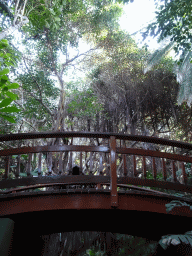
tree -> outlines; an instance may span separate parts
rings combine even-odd
[[[65,76],[70,65],[77,65],[76,61],[90,52],[96,49],[98,46],[102,33],[107,33],[117,27],[117,18],[121,13],[121,6],[118,4],[113,4],[110,2],[99,2],[94,4],[88,1],[87,2],[81,1],[67,3],[55,1],[50,2],[45,2],[45,4],[39,4],[38,7],[31,11],[29,15],[29,25],[22,28],[26,36],[24,41],[26,48],[25,67],[30,70],[32,65],[34,66],[36,70],[32,72],[43,72],[45,77],[49,78],[54,76],[60,88],[60,102],[59,102],[57,114],[52,112],[50,115],[54,116],[52,129],[56,130],[60,129],[64,129],[65,110],[66,88]],[[88,38],[88,35],[97,40],[98,44],[85,53],[78,53],[78,46],[80,38]],[[26,58],[28,53],[34,58],[32,63],[30,58]],[[77,52],[73,56],[68,53],[73,50]],[[32,51],[35,46],[36,52]],[[39,13],[39,17],[37,20],[37,13]],[[61,55],[63,59],[59,59]]]
[[[0,3],[0,13],[8,17],[10,22],[9,21],[9,26],[4,29],[4,30],[0,32],[0,40],[5,38],[10,34],[11,34],[16,30],[21,28],[21,27],[29,22],[28,18],[24,15],[25,11],[25,8],[28,0],[16,0],[12,2],[16,5],[12,8],[13,10],[13,14],[10,7],[8,6],[9,2],[10,1],[3,1],[1,0]]]
[[[110,126],[111,128],[106,131],[120,132],[121,131],[128,132],[132,134],[148,134],[148,131],[156,133],[164,132],[174,127],[173,123],[177,124],[174,115],[177,115],[178,108],[176,105],[176,98],[178,90],[178,85],[172,72],[173,62],[170,58],[163,59],[159,65],[156,65],[154,69],[149,73],[145,75],[143,73],[143,68],[150,53],[144,49],[139,49],[136,45],[132,38],[128,35],[120,31],[114,32],[106,39],[105,50],[105,61],[92,71],[91,80],[92,87],[104,109],[108,113],[109,119],[104,122],[111,122]],[[167,101],[163,101],[166,97]]]

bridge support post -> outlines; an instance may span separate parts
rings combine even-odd
[[[2,256],[6,256],[11,255],[11,249],[13,236],[14,222],[14,221],[8,218],[0,218],[0,255]]]
[[[111,207],[118,207],[118,199],[117,186],[117,182],[116,165],[116,140],[115,136],[111,136],[110,139],[110,173],[111,197]]]

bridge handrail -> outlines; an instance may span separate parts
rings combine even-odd
[[[87,152],[96,152],[109,153],[110,151],[110,147],[106,146],[98,146],[66,145],[51,145],[47,146],[41,146],[29,147],[13,148],[4,150],[0,150],[0,156],[6,156],[24,154],[46,152],[64,152],[68,151]],[[192,157],[187,156],[183,155],[169,153],[156,151],[152,150],[147,150],[132,148],[126,148],[116,147],[116,153],[121,154],[128,154],[133,155],[148,156],[160,158],[166,158],[171,160],[187,162],[192,163]]]
[[[78,132],[73,131],[69,132],[42,132],[22,133],[12,134],[0,135],[0,142],[5,141],[10,141],[26,139],[50,138],[74,137],[93,138],[99,138],[108,139],[112,136],[113,136],[117,139],[121,140],[125,140],[136,141],[145,142],[164,145],[192,150],[192,144],[189,143],[166,139],[140,135],[131,135],[120,133],[109,133],[89,132]]]

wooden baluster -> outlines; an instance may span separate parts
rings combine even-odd
[[[93,152],[90,152],[90,175],[94,174],[93,173]]]
[[[31,173],[31,165],[32,155],[30,152],[28,158],[27,171],[27,176],[29,177]]]
[[[80,168],[81,174],[83,169],[82,162],[82,150],[80,153]]]
[[[58,165],[57,166],[57,161],[58,157],[57,159],[58,155],[56,151],[55,156],[54,169],[53,169],[55,173],[57,173],[57,169]]]
[[[103,175],[102,171],[103,171],[102,157],[102,155],[100,152],[99,157],[99,170],[98,174],[101,175]],[[101,187],[102,189],[101,184],[97,184],[97,189],[101,189]]]
[[[88,154],[89,153],[85,152],[85,170],[87,174],[88,167],[87,160]]]
[[[166,172],[165,161],[163,157],[162,162],[163,171],[163,175],[165,182],[167,179],[167,173]]]
[[[10,168],[10,156],[6,156],[5,159],[5,174],[4,178],[7,179],[8,179]]]
[[[185,166],[183,162],[182,161],[181,166],[182,170],[183,178],[185,185],[187,185],[187,175],[185,171]]]
[[[20,173],[20,155],[18,155],[17,160],[16,175],[15,173],[16,178],[18,178]]]
[[[42,153],[39,153],[38,166],[38,176],[42,175],[41,174],[41,166],[42,168],[41,163],[42,157]]]
[[[133,171],[134,177],[137,177],[136,162],[136,158],[134,154],[133,157]]]
[[[110,160],[110,155],[106,153],[106,164],[109,164]],[[107,173],[106,171],[106,175],[110,175],[110,171],[106,165]]]
[[[97,184],[96,188],[98,189],[102,189],[101,184]]]
[[[99,175],[103,175],[103,164],[102,161],[103,163],[102,153],[100,153],[99,166]]]
[[[143,170],[143,175],[145,179],[147,178],[146,167],[146,159],[144,155],[142,159],[143,161],[143,166],[142,164]]]
[[[154,157],[153,160],[153,176],[156,181],[157,173],[156,166],[155,159]]]
[[[127,169],[126,156],[127,155],[123,154],[123,167],[124,177],[128,176],[127,175]],[[127,148],[126,147],[126,142],[127,141],[123,140],[123,147]]]
[[[72,151],[70,151],[69,164],[69,170],[73,169],[72,168],[72,153],[73,155]]]
[[[116,165],[116,138],[113,136],[111,136],[110,139],[110,166],[111,176],[110,174],[111,182],[111,206],[113,207],[117,207],[118,205],[118,199],[117,186],[117,182]]]
[[[62,160],[63,152],[60,152],[59,157],[59,174],[63,173],[62,172],[62,166],[63,168],[62,164],[63,166]]]
[[[49,164],[48,169],[48,175],[51,175],[52,171],[52,152],[49,152],[48,155],[49,158],[48,159],[49,163],[48,161]]]
[[[127,169],[126,160],[126,156],[127,155],[123,154],[123,163],[124,175],[126,178],[127,174]]]
[[[172,161],[172,165],[173,177],[174,182],[177,182],[176,172],[175,161]]]

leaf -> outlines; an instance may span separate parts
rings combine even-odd
[[[159,63],[163,56],[165,56],[173,47],[175,43],[174,42],[170,42],[170,43],[165,45],[165,46],[160,49],[156,50],[150,57],[148,60],[147,66],[145,67],[144,72],[145,73],[146,73],[152,69],[152,67],[158,63]]]
[[[0,79],[1,79],[0,82],[0,86],[4,85],[6,82],[7,84],[8,78],[6,75],[3,75]]]
[[[18,95],[13,93],[9,91],[8,90],[5,94],[11,98],[13,100],[17,100],[18,99]]]
[[[8,40],[7,39],[3,39],[0,41],[0,45],[8,46]]]
[[[189,231],[184,234],[174,235],[170,235],[162,236],[161,241],[160,239],[159,243],[164,250],[166,250],[171,244],[175,246],[182,243],[186,244],[190,244],[191,248],[192,246],[192,231]]]
[[[55,17],[55,21],[58,22],[60,21],[60,18],[59,17]]]
[[[7,68],[3,69],[1,72],[0,70],[0,75],[4,75],[9,73],[9,69]]]
[[[2,118],[7,120],[8,121],[12,123],[16,123],[16,122],[13,118],[13,117],[8,116],[0,114],[0,118],[1,116]]]
[[[8,85],[8,89],[15,89],[19,88],[19,84],[17,83],[12,83],[9,87]]]
[[[0,112],[9,112],[9,113],[13,112],[17,112],[22,111],[16,107],[12,106],[13,107],[9,107],[1,109],[0,108]]]
[[[2,91],[5,92],[6,91],[7,92],[8,91],[8,87],[6,86],[4,87],[3,87]]]
[[[0,102],[0,108],[8,106],[13,100],[9,98],[7,98],[3,100]]]

